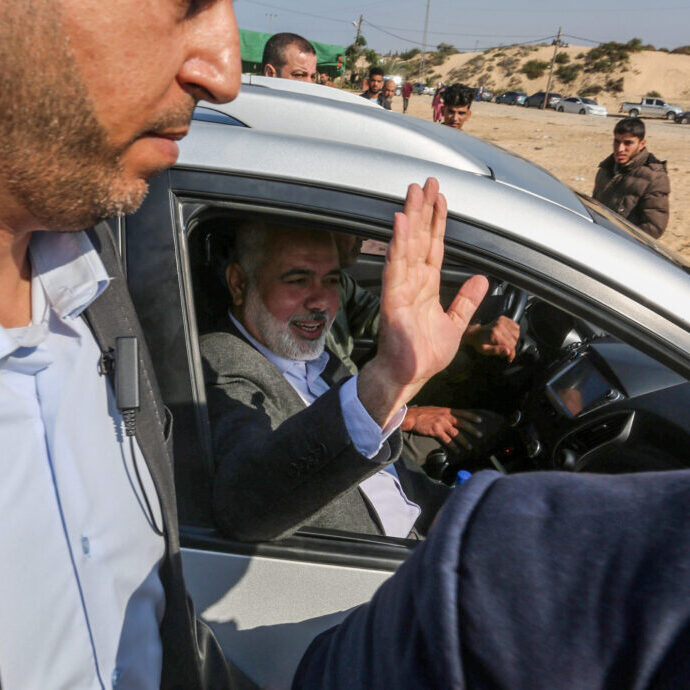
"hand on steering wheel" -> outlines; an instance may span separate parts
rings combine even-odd
[[[409,407],[406,416],[401,426],[403,431],[412,431],[418,434],[435,438],[442,443],[447,446],[472,450],[471,436],[478,439],[482,438],[482,432],[472,424],[482,424],[482,418],[476,414],[463,410],[431,406]]]
[[[468,327],[462,339],[462,344],[470,346],[478,353],[487,356],[496,356],[505,358],[508,362],[512,362],[516,355],[516,348],[520,333],[520,327],[515,321],[501,314],[494,322],[485,325],[475,324]]]

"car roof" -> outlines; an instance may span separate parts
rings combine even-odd
[[[290,181],[316,187],[342,189],[402,201],[409,183],[436,176],[448,201],[449,213],[541,249],[544,253],[603,277],[607,283],[621,286],[644,303],[657,305],[657,309],[690,327],[690,277],[683,270],[627,235],[614,233],[596,224],[578,196],[548,173],[532,163],[457,130],[377,108],[250,85],[231,105],[203,104],[207,108],[216,108],[243,121],[248,128],[195,120],[188,136],[181,143],[177,167],[217,171]]]
[[[325,93],[336,89],[302,82],[299,94],[294,89],[293,82],[286,87],[288,80],[266,79],[271,82],[283,82],[275,86],[265,87],[253,84],[244,87],[236,100],[228,104],[218,105],[202,102],[201,107],[217,110],[235,118],[251,128],[271,133],[299,135],[350,144],[428,161],[480,175],[489,176],[563,206],[586,217],[587,212],[575,194],[546,171],[518,157],[507,154],[496,147],[461,131],[398,113],[367,105],[367,100],[350,94],[350,100],[342,100]]]

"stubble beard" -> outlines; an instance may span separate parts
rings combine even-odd
[[[294,316],[287,322],[282,322],[272,315],[265,305],[255,285],[250,284],[247,290],[245,312],[247,319],[255,323],[266,347],[279,356],[289,360],[306,361],[317,359],[324,352],[326,336],[331,326],[334,317],[320,312],[311,312],[307,314]],[[290,320],[317,320],[322,317],[326,321],[326,326],[318,339],[310,340],[299,338],[290,331]]]
[[[144,179],[127,179],[121,163],[121,157],[131,142],[119,148],[113,146],[98,119],[69,47],[69,42],[61,24],[57,4],[49,0],[20,0],[6,3],[0,15],[0,61],[6,86],[0,90],[0,180],[12,197],[46,229],[63,230],[83,229],[102,219],[135,211],[146,196],[148,185]],[[191,115],[191,103],[186,111],[167,118],[178,122]]]

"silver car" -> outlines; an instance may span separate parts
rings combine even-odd
[[[590,98],[575,96],[562,99],[556,104],[556,110],[559,112],[573,113],[583,115],[596,115],[606,117],[608,114],[606,108]]]
[[[485,458],[486,465],[508,473],[535,470],[614,472],[687,467],[690,461],[690,276],[684,266],[615,214],[575,192],[535,165],[457,130],[367,106],[363,99],[337,100],[318,84],[302,94],[281,89],[277,78],[271,87],[248,85],[233,104],[200,107],[175,167],[154,179],[146,201],[138,213],[113,222],[131,289],[154,360],[163,396],[175,417],[176,478],[186,579],[198,611],[215,631],[227,655],[262,687],[288,688],[298,660],[314,635],[340,621],[350,609],[367,600],[409,554],[414,542],[306,527],[282,541],[254,544],[233,543],[216,530],[211,509],[210,484],[214,466],[198,337],[224,314],[226,295],[214,268],[216,241],[238,217],[284,217],[325,230],[351,233],[369,241],[353,272],[361,285],[375,292],[381,287],[382,249],[390,238],[393,214],[401,209],[408,183],[436,176],[450,206],[441,292],[447,301],[465,278],[478,271],[490,276],[492,289],[478,317],[487,322],[504,313],[519,321],[522,334],[515,363],[482,361],[458,390],[505,420]],[[365,357],[371,342],[357,342],[357,354]]]

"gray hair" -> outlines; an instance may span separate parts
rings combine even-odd
[[[247,277],[253,283],[257,283],[258,273],[267,253],[269,239],[275,228],[271,227],[263,220],[257,220],[244,223],[236,230],[234,261],[240,265]]]

